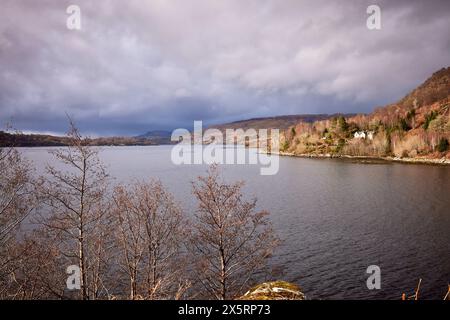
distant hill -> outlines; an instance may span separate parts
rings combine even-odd
[[[378,112],[385,113],[391,113],[407,112],[413,109],[426,106],[430,106],[438,101],[442,101],[448,98],[450,91],[450,67],[446,68],[443,68],[435,73],[423,83],[400,100],[395,103],[382,108],[378,108],[374,113],[377,114]]]
[[[245,120],[241,120],[223,124],[215,125],[211,125],[210,128],[215,128],[220,130],[229,129],[238,129],[240,128],[246,130],[252,128],[256,130],[263,129],[274,129],[276,128],[282,130],[286,129],[300,122],[312,123],[312,122],[329,119],[330,119],[338,116],[342,114],[335,114],[331,115],[327,114],[302,114],[298,115],[286,115],[269,117],[253,118]],[[355,114],[344,114],[343,116],[349,117]]]
[[[0,147],[4,147],[13,146],[21,147],[44,146],[62,146],[67,145],[67,138],[49,135],[45,135],[31,134],[28,135],[24,134],[12,134],[4,131],[0,131]]]
[[[144,134],[138,136],[135,138],[169,138],[171,137],[171,133],[170,131],[160,130],[156,130],[152,131],[149,131]]]
[[[171,133],[170,131],[162,130],[155,130],[153,131],[149,131],[144,134],[134,137],[140,140],[144,139],[145,140],[150,140],[155,143],[158,144],[171,144]]]
[[[19,147],[34,147],[41,146],[45,147],[54,146],[67,146],[69,143],[67,138],[63,136],[58,136],[35,134],[14,134],[0,131],[0,147],[14,146]],[[97,138],[90,139],[90,144],[98,146],[122,146],[145,145],[157,145],[170,143],[170,138],[168,139],[164,137],[103,137]]]

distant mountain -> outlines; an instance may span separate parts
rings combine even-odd
[[[170,144],[172,143],[170,139],[171,137],[171,133],[170,131],[162,130],[152,130],[154,131],[149,131],[141,135],[135,137],[136,139],[145,141],[147,140],[159,145],[164,144]]]
[[[152,130],[154,131],[149,131],[143,134],[136,137],[137,138],[164,138],[166,139],[171,137],[171,133],[170,131],[160,130]]]

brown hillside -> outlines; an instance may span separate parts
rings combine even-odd
[[[450,137],[450,66],[436,72],[422,84],[396,103],[377,109],[369,115],[359,115],[351,117],[337,117],[330,120],[324,120],[311,123],[299,123],[284,131],[281,143],[283,151],[299,155],[320,155],[384,157],[389,156],[413,158],[434,158],[450,159],[449,143]]]

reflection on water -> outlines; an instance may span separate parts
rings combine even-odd
[[[271,176],[260,176],[260,167],[256,165],[223,165],[223,172],[228,181],[245,180],[247,195],[258,197],[258,206],[270,211],[274,227],[284,242],[277,252],[272,263],[284,265],[285,271],[284,279],[299,284],[309,298],[337,299],[400,298],[402,292],[413,292],[419,278],[422,278],[421,298],[442,298],[450,281],[450,167],[388,163],[365,164],[348,161],[326,159],[322,160],[282,157],[278,174]],[[103,148],[101,154],[116,182],[125,182],[135,179],[159,178],[183,205],[187,214],[192,214],[196,207],[191,194],[191,181],[205,173],[206,165],[193,165],[177,166],[172,164],[170,158],[170,146],[151,147],[119,147]],[[26,156],[35,162],[38,172],[42,172],[45,163],[53,161],[46,148],[22,149]],[[369,291],[366,286],[366,267],[374,264],[381,267],[381,290]]]

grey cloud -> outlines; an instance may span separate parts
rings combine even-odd
[[[85,131],[101,134],[133,134],[152,129],[169,129],[192,125],[192,120],[204,120],[207,124],[258,116],[300,113],[368,112],[374,107],[394,101],[442,67],[450,65],[450,38],[449,1],[310,1],[288,0],[213,1],[187,0],[74,1],[82,9],[82,31],[70,31],[65,27],[66,7],[73,2],[55,0],[33,1],[7,0],[2,2],[0,25],[0,120],[12,119],[17,127],[24,130],[65,131],[65,113],[73,115]],[[366,7],[374,2],[382,8],[382,30],[370,32],[366,27]]]

